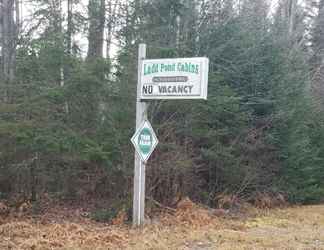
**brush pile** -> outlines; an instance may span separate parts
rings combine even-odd
[[[6,217],[5,221],[0,222],[0,249],[42,250],[53,249],[123,249],[131,243],[131,239],[135,238],[140,232],[153,231],[160,234],[160,231],[168,231],[177,228],[184,230],[198,229],[211,224],[218,225],[218,217],[214,214],[212,209],[204,208],[187,198],[180,200],[172,214],[165,213],[158,216],[157,223],[150,223],[141,230],[135,229],[125,225],[127,215],[123,210],[118,213],[116,217],[109,224],[105,223],[97,223],[90,219],[78,216],[71,211],[57,210],[56,216],[52,213],[45,214],[37,218],[28,216],[22,217]],[[75,214],[74,218],[66,214]]]
[[[169,225],[175,225],[187,226],[197,228],[208,225],[217,222],[217,218],[214,213],[214,210],[205,208],[193,202],[187,197],[179,202],[173,215],[164,215],[161,219],[161,223]]]

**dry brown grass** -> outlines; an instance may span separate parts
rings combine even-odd
[[[117,249],[140,250],[147,249],[158,250],[177,249],[181,250],[240,249],[324,249],[324,206],[311,206],[272,210],[253,210],[259,214],[245,219],[221,218],[214,215],[212,211],[199,206],[186,199],[179,203],[175,215],[166,214],[152,220],[144,227],[135,229],[128,226],[115,226],[97,223],[84,218],[76,222],[56,222],[36,220],[29,218],[11,219],[0,225],[0,249],[26,249],[45,250],[50,249],[73,250],[78,249],[82,250]],[[117,225],[124,217],[120,213],[120,221],[116,221]]]

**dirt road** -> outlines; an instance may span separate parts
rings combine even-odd
[[[221,218],[210,215],[209,211],[195,208],[185,209],[172,216],[165,216],[152,221],[142,229],[134,229],[128,226],[114,226],[97,223],[87,220],[75,222],[61,221],[45,221],[41,219],[30,218],[23,219],[19,218],[0,224],[0,249],[39,249],[43,250],[52,249],[72,250],[77,249],[85,250],[108,249],[118,249],[141,250],[149,249],[156,250],[179,249],[183,250],[240,249],[304,249],[324,249],[324,206],[307,206],[301,207],[264,211],[258,211],[255,216],[251,216],[244,218]]]

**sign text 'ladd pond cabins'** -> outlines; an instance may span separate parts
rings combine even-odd
[[[207,94],[208,72],[209,62],[208,58],[200,57],[194,58],[161,59],[142,60],[141,81],[141,99],[207,99]]]

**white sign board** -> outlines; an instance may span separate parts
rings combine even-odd
[[[158,140],[152,127],[149,121],[145,120],[140,126],[139,128],[131,139],[136,151],[139,155],[144,163],[147,161],[154,150],[158,143]]]
[[[143,99],[207,99],[208,73],[209,62],[208,58],[200,57],[194,58],[161,59],[155,59],[143,60],[140,78],[141,89],[140,98]]]

